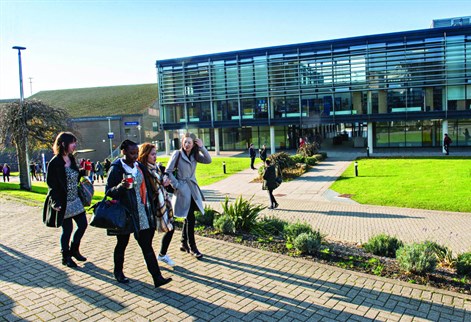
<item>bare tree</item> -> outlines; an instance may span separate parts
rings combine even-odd
[[[52,107],[38,100],[33,99],[31,100],[24,100],[22,106],[19,101],[3,105],[0,109],[0,149],[13,144],[16,149],[19,167],[20,177],[20,189],[31,191],[31,184],[29,176],[29,156],[28,152],[36,148],[50,147],[56,135],[61,131],[71,128],[69,121],[69,115],[65,109]]]

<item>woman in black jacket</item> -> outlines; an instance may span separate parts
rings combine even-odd
[[[57,214],[54,222],[49,222],[51,218],[44,218],[46,225],[54,227],[62,227],[61,243],[62,259],[62,264],[72,268],[78,265],[72,260],[72,256],[79,261],[86,261],[86,258],[80,254],[79,250],[80,242],[88,225],[84,208],[78,194],[78,183],[81,177],[75,159],[72,154],[76,150],[77,139],[71,132],[61,132],[57,137],[53,146],[53,150],[55,155],[48,164],[46,181],[48,186],[48,192],[44,208],[51,207]],[[72,243],[69,245],[73,227],[72,219],[76,222],[77,228],[72,238]]]
[[[269,196],[271,205],[267,208],[270,209],[274,209],[278,207],[278,204],[273,194],[273,190],[274,190],[278,187],[278,183],[276,181],[277,173],[276,175],[276,170],[274,165],[271,165],[271,163],[270,159],[266,159],[265,162],[266,167],[263,176],[263,189],[268,191]]]
[[[156,225],[152,202],[153,198],[150,183],[145,175],[146,167],[137,162],[138,154],[138,145],[130,140],[126,140],[122,142],[120,147],[123,157],[116,160],[112,163],[107,179],[106,190],[107,195],[115,200],[119,200],[124,207],[128,210],[129,219],[129,224],[124,230],[118,231],[108,231],[108,235],[117,235],[117,243],[114,252],[114,275],[117,281],[121,283],[128,283],[129,281],[123,273],[124,258],[125,250],[129,241],[130,234],[133,233],[142,251],[148,269],[153,278],[155,287],[161,286],[170,282],[172,279],[163,277],[160,271],[156,256],[152,246],[152,241],[155,233]]]

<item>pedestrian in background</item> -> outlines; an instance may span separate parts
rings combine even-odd
[[[3,177],[3,181],[5,182],[9,182],[10,178],[10,174],[11,170],[9,165],[6,162],[3,166],[2,171]]]
[[[152,246],[152,241],[155,233],[156,225],[152,201],[153,199],[151,184],[144,173],[147,172],[147,168],[137,161],[138,155],[138,145],[134,142],[129,140],[125,140],[120,144],[120,149],[123,157],[115,160],[112,164],[107,178],[107,182],[105,190],[107,195],[114,199],[119,201],[128,211],[129,219],[129,225],[122,230],[108,230],[108,235],[115,235],[117,239],[117,243],[114,250],[114,275],[117,281],[121,283],[128,283],[129,279],[125,276],[123,271],[125,250],[128,244],[131,232],[132,232],[140,247],[148,269],[153,279],[155,288],[169,283],[172,279],[163,277],[160,270],[154,250]]]
[[[88,225],[84,207],[78,195],[78,185],[81,175],[73,154],[76,148],[77,142],[75,135],[69,132],[60,132],[53,145],[54,156],[49,162],[46,176],[46,180],[48,187],[48,193],[46,198],[45,207],[49,206],[49,200],[53,209],[58,212],[57,224],[62,227],[62,234],[60,239],[62,256],[62,264],[69,267],[77,267],[77,264],[73,261],[72,257],[79,261],[86,261],[86,258],[80,254],[79,249],[80,243],[83,236]],[[77,228],[72,237],[72,242],[69,244],[73,228],[73,221],[75,221]]]
[[[256,159],[256,154],[253,143],[251,143],[249,147],[249,153],[250,159],[251,161],[250,166],[252,170],[256,170],[255,166],[254,168],[255,157]]]
[[[271,165],[271,162],[268,158],[265,162],[265,169],[263,175],[263,184],[262,188],[268,191],[270,201],[270,205],[267,209],[274,209],[278,207],[278,204],[273,194],[273,190],[274,190],[278,187],[278,183],[276,181],[277,173],[276,175],[276,170],[274,165]]]
[[[452,142],[451,138],[445,133],[444,135],[444,139],[443,143],[446,154],[447,155],[449,155],[449,147]]]
[[[103,167],[104,167],[104,173],[106,176],[111,166],[111,163],[109,159],[105,159]]]
[[[267,150],[265,145],[266,144],[262,145],[262,147],[259,152],[260,154],[260,158],[265,164],[265,160],[267,159]]]
[[[147,167],[148,171],[146,173],[149,177],[153,194],[154,215],[156,216],[157,226],[157,230],[163,234],[160,251],[157,259],[173,267],[175,263],[169,256],[167,252],[174,233],[173,218],[173,212],[171,200],[165,188],[170,184],[169,178],[163,174],[160,167],[156,165],[157,153],[156,145],[145,142],[139,148],[139,152],[138,161]]]
[[[95,171],[96,177],[97,183],[101,177],[102,184],[104,181],[104,168],[103,164],[99,161],[96,162]]]
[[[172,202],[174,213],[176,217],[185,218],[182,232],[181,245],[180,250],[191,254],[197,258],[202,258],[203,254],[198,249],[196,245],[194,230],[195,226],[195,210],[204,214],[204,204],[203,206],[204,197],[198,184],[195,175],[197,163],[210,164],[212,160],[201,139],[197,138],[193,133],[186,133],[182,138],[181,142],[182,148],[174,152],[171,157],[167,167],[166,172],[170,178],[171,184],[175,191],[173,195]]]

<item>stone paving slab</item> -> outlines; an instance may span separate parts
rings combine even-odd
[[[459,294],[335,268],[301,259],[297,259],[207,238],[197,237],[200,250],[205,253],[205,258],[199,261],[178,250],[178,231],[168,253],[179,265],[173,269],[163,266],[163,274],[174,278],[171,283],[159,289],[154,289],[136,241],[131,240],[126,253],[125,272],[132,282],[127,285],[116,283],[112,275],[112,254],[115,242],[114,237],[108,237],[104,230],[88,227],[80,250],[90,259],[75,270],[62,266],[59,250],[60,229],[47,228],[41,222],[41,209],[0,198],[0,318],[6,321],[68,321],[72,320],[95,321],[340,321],[471,321],[471,297]],[[159,238],[154,238],[155,249],[160,245]]]

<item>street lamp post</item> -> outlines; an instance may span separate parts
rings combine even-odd
[[[112,139],[114,135],[114,134],[111,130],[111,117],[107,117],[108,121],[109,130],[108,134],[110,149],[110,154],[112,160],[113,158],[113,154],[112,143]]]
[[[25,50],[26,48],[27,47],[15,46],[11,48],[17,50],[18,50],[19,71],[20,90],[20,103],[23,104],[24,97],[23,86],[22,68],[21,57],[21,50]]]
[[[137,127],[139,135],[139,144],[141,144],[141,132],[142,126],[141,125],[137,125]]]
[[[31,181],[29,167],[28,142],[28,138],[29,137],[25,136],[18,139],[21,141],[16,143],[17,145],[18,162],[20,173],[20,189],[31,191]],[[25,50],[27,47],[15,46],[11,48],[18,51],[19,72],[20,92],[20,110],[21,108],[23,126],[26,130],[26,116],[24,104],[23,79],[22,73],[21,50]]]

